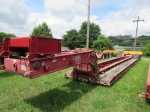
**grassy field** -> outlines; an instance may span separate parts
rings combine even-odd
[[[67,79],[62,76],[68,69],[60,71],[44,76],[34,79],[28,79],[21,76],[6,72],[2,71],[0,73],[0,112],[57,112],[61,112],[59,111],[66,112],[150,112],[150,106],[143,100],[139,99],[138,94],[139,94],[145,91],[145,85],[148,71],[148,67],[150,63],[150,58],[146,58],[142,57],[143,58],[139,61],[128,71],[114,84],[110,87],[77,81],[71,79]]]

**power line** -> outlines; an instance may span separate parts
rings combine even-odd
[[[136,41],[138,30],[138,23],[139,21],[143,21],[144,23],[144,20],[140,20],[138,16],[138,19],[133,21],[133,22],[137,22],[136,33],[135,41],[134,46],[134,52],[136,49]]]
[[[122,28],[113,23],[111,23],[113,22],[108,20],[108,22],[115,26],[116,27],[123,30],[124,31]],[[92,10],[99,15],[101,15],[101,16],[103,15],[99,14],[98,13],[95,9],[91,7],[90,9]],[[77,2],[87,7],[88,7],[88,6],[76,0],[75,1]],[[120,20],[122,20],[121,18]]]
[[[86,5],[76,0],[75,1],[77,2],[87,7],[89,6],[87,5]]]

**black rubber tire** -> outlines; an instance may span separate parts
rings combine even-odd
[[[150,99],[146,98],[145,101],[146,99],[146,103],[150,105]]]
[[[0,64],[4,64],[4,58],[0,56]]]

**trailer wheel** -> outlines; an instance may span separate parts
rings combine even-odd
[[[108,53],[106,53],[106,58],[108,58]]]
[[[146,102],[150,105],[150,99],[148,98],[146,98]]]
[[[109,58],[110,58],[114,55],[111,54],[109,54]]]
[[[1,55],[0,58],[0,64],[4,64],[4,59]]]
[[[103,54],[105,60],[106,56],[107,58],[106,54]]]
[[[112,57],[110,55],[112,54],[108,53],[108,58]]]
[[[102,58],[100,59],[104,59],[105,58],[104,54],[102,54]]]

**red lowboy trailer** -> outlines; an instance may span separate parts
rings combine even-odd
[[[146,99],[146,100],[150,105],[150,68],[149,66],[148,76],[147,76],[146,89],[145,95]]]
[[[3,41],[3,51],[1,52],[1,56],[5,57],[4,60],[4,66],[1,66],[1,69],[5,69],[7,71],[13,72],[21,75],[26,77],[33,78],[59,70],[67,67],[72,66],[76,64],[89,62],[90,58],[89,56],[92,51],[90,50],[83,51],[80,53],[74,53],[71,51],[61,52],[61,40],[59,39],[52,39],[48,38],[38,37],[30,36],[32,37],[11,38],[5,38]]]
[[[3,58],[4,57],[0,56],[0,64],[4,63],[3,62]],[[0,46],[0,54],[2,51],[2,46]]]
[[[27,37],[13,38],[5,38],[3,41],[2,50],[0,54],[4,59],[4,65],[0,67],[1,70],[5,70],[11,72],[22,75],[22,76],[30,78],[34,78],[60,70],[69,67],[73,66],[73,70],[70,71],[64,74],[67,77],[78,79],[83,81],[88,82],[96,83],[110,86],[112,84],[120,77],[122,76],[125,71],[131,67],[134,63],[138,61],[138,59],[134,59],[132,55],[128,55],[115,58],[101,62],[97,63],[97,57],[94,51],[90,50],[83,49],[73,50],[61,51],[61,40],[59,39],[31,36]]]

